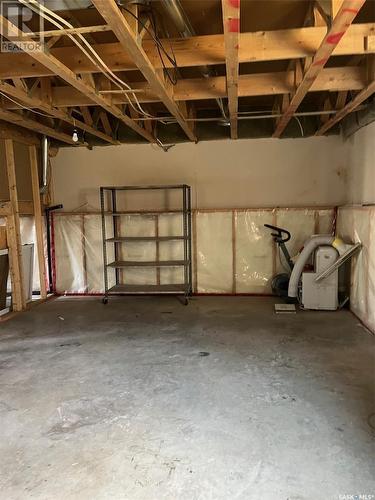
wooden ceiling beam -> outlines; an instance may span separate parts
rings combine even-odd
[[[93,26],[81,27],[58,29],[24,34],[21,40],[28,39],[32,39],[36,38],[39,39],[42,37],[46,38],[58,36],[59,37],[64,35],[77,34],[86,34],[102,32],[111,31],[111,28],[106,25],[95,25]]]
[[[304,73],[302,80],[293,94],[288,107],[278,122],[273,137],[279,138],[283,132],[314,82],[327,62],[335,47],[339,45],[341,40],[366,0],[344,0],[326,35],[324,37],[319,48],[316,53],[310,65]]]
[[[82,93],[87,95],[91,100],[124,123],[140,135],[151,142],[155,142],[155,138],[130,118],[123,113],[121,109],[111,103],[109,99],[99,94],[95,88],[86,83],[76,75],[67,67],[52,55],[46,52],[37,50],[28,52],[29,56],[50,70],[53,74],[57,74],[70,85]],[[18,28],[4,17],[0,15],[0,31],[3,36],[19,37],[23,34]]]
[[[161,100],[168,110],[175,118],[190,140],[196,141],[197,139],[190,126],[185,120],[185,117],[178,105],[174,100],[172,93],[164,81],[151,62],[142,46],[137,39],[137,35],[124,17],[115,0],[93,0],[93,3],[102,17],[111,28],[119,41],[122,47],[131,57],[148,82],[153,92],[159,96]]]
[[[240,33],[239,38],[239,63],[295,59],[312,57],[318,49],[320,44],[326,33],[326,27],[305,27],[301,28],[250,33]],[[185,39],[175,39],[164,41],[166,46],[171,45],[179,67],[193,67],[207,65],[225,64],[225,52],[224,35],[214,35],[198,36]],[[28,53],[0,53],[0,79],[4,79],[16,77],[38,77],[52,75],[54,71],[32,59]],[[352,24],[337,46],[333,50],[332,56],[349,55],[361,55],[375,52],[375,43],[369,44],[365,41],[375,35],[375,23],[364,23],[362,24]],[[138,69],[127,50],[122,47],[120,43],[96,44],[92,46],[113,71],[129,71]],[[53,47],[49,53],[76,74],[83,73],[94,73],[99,71],[82,53],[78,47]],[[154,42],[149,40],[143,40],[142,48],[154,67],[160,67],[160,61]],[[165,60],[166,67],[171,67],[170,61]]]
[[[239,76],[238,87],[238,97],[289,94],[294,90],[294,71],[287,72],[265,73]],[[337,68],[324,68],[311,87],[309,92],[327,91],[362,90],[368,83],[366,68],[362,67],[342,67]],[[179,80],[174,88],[174,100],[179,101],[205,100],[215,98],[226,97],[226,84],[225,77],[212,77],[208,78],[187,79]],[[64,107],[87,106],[95,105],[91,99],[71,87],[52,87],[52,102],[54,107]],[[158,97],[152,94],[146,82],[136,82],[133,87],[145,90],[141,93],[137,93],[138,98],[141,103],[158,102]],[[125,104],[128,100],[121,94],[113,94],[113,103]],[[35,101],[28,100],[29,108],[39,102],[40,89],[35,89]],[[10,103],[3,107],[7,109],[19,109],[16,105]]]
[[[329,120],[322,126],[318,130],[315,135],[318,136],[324,135],[328,130],[338,123],[350,113],[355,111],[358,106],[375,93],[375,57],[371,56],[368,61],[367,73],[368,77],[368,85],[361,91],[350,101],[346,104]],[[340,96],[340,93],[337,98],[337,106],[343,105],[346,101],[347,96]]]
[[[375,81],[374,81],[368,85],[368,86],[355,96],[356,97],[347,104],[339,111],[317,131],[315,135],[318,136],[324,135],[327,131],[342,120],[346,116],[353,111],[368,98],[375,93]]]
[[[91,115],[90,109],[86,106],[80,106],[80,111],[84,120],[85,124],[90,125],[88,126],[93,126],[93,119]]]
[[[10,111],[0,108],[0,119],[5,121],[25,128],[48,136],[70,145],[78,145],[72,139],[72,137],[64,133],[56,131],[55,129],[42,124],[37,121],[21,115],[15,112]],[[87,145],[87,143],[83,143],[83,145]],[[78,144],[82,146],[82,143]]]
[[[67,113],[65,111],[52,106],[53,87],[49,88],[50,99],[47,98],[45,88],[39,89],[39,97],[34,96],[30,97],[28,93],[21,89],[0,81],[0,91],[20,101],[27,106],[31,108],[36,108],[50,115],[74,126],[103,140],[112,144],[119,144],[112,137],[105,134],[98,130],[88,123],[73,118]],[[45,78],[42,78],[42,83],[43,81]]]
[[[13,139],[14,141],[29,145],[34,145],[38,147],[40,146],[40,137],[33,130],[33,132],[21,128],[8,122],[0,121],[0,139]]]
[[[102,124],[106,134],[109,136],[113,136],[113,133],[111,125],[109,121],[107,113],[105,111],[101,111],[99,115],[100,120]]]
[[[226,71],[226,85],[231,133],[231,139],[238,139],[238,90],[239,68],[239,55],[238,57],[239,47],[240,17],[240,0],[222,0],[222,11],[224,35],[225,47]]]

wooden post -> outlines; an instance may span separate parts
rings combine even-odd
[[[235,295],[237,291],[237,255],[236,240],[237,218],[237,211],[233,209],[232,214],[232,293]]]
[[[31,173],[32,188],[33,198],[34,214],[36,237],[36,247],[39,269],[40,291],[40,295],[41,299],[46,299],[47,295],[46,284],[46,276],[45,263],[44,244],[43,217],[41,207],[39,180],[37,154],[36,146],[29,146],[29,154]]]
[[[23,286],[23,276],[22,253],[20,231],[19,209],[17,188],[16,181],[15,165],[13,143],[12,139],[5,139],[5,147],[6,165],[9,189],[11,209],[12,213],[7,218],[7,236],[9,248],[9,260],[12,285],[12,305],[14,311],[21,311],[25,309],[26,305]]]

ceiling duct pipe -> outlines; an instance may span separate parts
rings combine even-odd
[[[188,18],[179,1],[180,0],[161,0],[161,3],[164,9],[171,19],[180,35],[184,38],[189,38],[195,36],[196,34]],[[224,107],[223,101],[221,98],[217,98],[216,101],[219,107],[223,117],[225,121],[228,121],[228,117]],[[212,70],[207,66],[201,66],[200,70],[204,78],[208,78],[213,76]]]

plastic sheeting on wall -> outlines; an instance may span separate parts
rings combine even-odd
[[[40,291],[39,266],[37,250],[36,239],[35,225],[35,221],[33,216],[20,216],[20,224],[21,244],[34,244],[33,274],[33,291]]]
[[[22,245],[29,244],[34,244],[33,274],[33,291],[37,292],[40,291],[39,268],[38,256],[37,251],[36,241],[35,222],[33,216],[20,216],[20,229],[21,243]],[[0,225],[6,225],[6,222],[4,218],[0,218]],[[11,289],[11,284],[9,276],[8,285],[8,291],[12,290]]]
[[[196,215],[196,282],[195,286],[198,292],[209,293],[231,293],[233,285],[233,263],[232,220],[233,216],[231,212],[209,212],[207,213],[198,211]]]
[[[332,233],[334,209],[284,209],[195,210],[193,216],[194,254],[193,269],[193,290],[199,293],[245,293],[265,294],[271,292],[270,281],[273,275],[282,268],[269,230],[263,227],[265,223],[283,226],[291,231],[293,237],[288,246],[292,254],[298,251],[308,237],[315,232]],[[101,218],[100,214],[73,214],[53,213],[56,292],[61,293],[102,293],[104,289]],[[182,234],[182,216],[174,213],[120,215],[119,220],[122,235],[135,236],[166,236]],[[155,242],[124,243],[119,259],[132,260],[178,260],[183,258],[183,241]],[[131,284],[180,283],[183,277],[183,270],[178,268],[156,269],[127,268],[122,271],[121,281]],[[106,216],[107,236],[113,235],[112,216]],[[107,245],[108,263],[114,260],[113,245]],[[114,285],[114,271],[110,270],[109,286]]]
[[[349,241],[354,243],[361,242],[363,246],[361,252],[354,257],[351,261],[351,283],[350,306],[354,313],[371,329],[375,332],[375,207],[368,207],[355,206],[351,207],[343,207],[339,209],[338,214],[337,232],[345,241]]]
[[[251,211],[237,212],[235,215],[235,248],[236,252],[235,267],[235,293],[251,293],[262,294],[271,292],[270,283],[270,278],[274,273],[274,258],[273,241],[270,235],[270,230],[264,227],[264,224],[268,224],[275,225],[275,213],[270,211]]]

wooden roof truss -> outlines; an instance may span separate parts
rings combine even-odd
[[[238,0],[220,0],[223,32],[186,38],[162,36],[156,32],[151,18],[141,17],[139,6],[133,3],[124,9],[114,0],[92,0],[97,12],[97,24],[85,26],[78,24],[58,29],[52,25],[42,32],[22,30],[5,17],[0,16],[0,32],[3,40],[36,42],[43,35],[45,43],[40,50],[0,53],[0,119],[51,137],[61,144],[73,145],[72,129],[80,130],[79,145],[102,144],[119,144],[118,129],[123,126],[142,141],[160,144],[156,123],[174,123],[186,140],[198,141],[196,122],[202,105],[211,109],[212,121],[224,120],[215,106],[215,99],[225,99],[231,139],[241,137],[239,125],[244,109],[248,110],[247,98],[256,107],[258,99],[274,99],[268,114],[275,113],[273,137],[282,137],[294,116],[313,102],[317,114],[315,136],[324,134],[370,97],[375,91],[374,58],[375,50],[375,19],[355,21],[367,0],[310,0],[304,23],[299,27],[247,32],[241,31],[244,5]],[[74,37],[82,41],[92,58],[74,44],[65,44]],[[220,68],[207,75],[197,76],[202,66]],[[161,58],[160,48],[169,47],[167,57]],[[175,82],[169,77],[172,69],[177,76]],[[258,71],[258,64],[263,64],[267,71]]]

